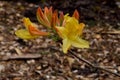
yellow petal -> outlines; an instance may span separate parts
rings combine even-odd
[[[84,23],[80,23],[79,25],[78,34],[81,35],[82,35],[83,30],[85,26],[85,24]]]
[[[69,30],[65,29],[65,27],[60,27],[56,26],[57,33],[58,33],[60,37],[64,39],[65,37],[66,39],[68,31]]]
[[[23,29],[19,30],[18,29],[15,33],[19,38],[24,39],[33,39],[39,37],[37,36],[33,36],[27,31],[29,30]]]
[[[28,31],[28,26],[31,25],[32,25],[32,23],[29,18],[23,18],[24,25]]]
[[[64,39],[63,42],[63,47],[62,45],[63,51],[65,54],[66,54],[71,45],[71,44],[70,40],[66,39]]]
[[[80,48],[89,48],[89,42],[78,37],[79,38],[74,39],[76,40],[71,41],[72,45],[72,46]]]
[[[73,17],[65,17],[66,22],[65,20],[65,26],[64,27],[69,31],[68,34],[74,35],[78,36],[80,32],[80,28],[81,30],[80,26],[81,26],[78,22],[78,20]]]

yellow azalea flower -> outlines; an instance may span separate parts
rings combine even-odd
[[[40,36],[45,36],[49,34],[47,32],[43,32],[38,29],[36,25],[31,22],[29,18],[23,18],[24,26],[25,24],[26,29],[21,29],[16,31],[15,34],[19,37],[23,39],[32,39],[36,38]]]
[[[67,53],[68,49],[72,46],[80,48],[89,48],[89,44],[88,41],[86,41],[80,38],[80,37],[82,34],[83,29],[85,25],[83,24],[85,23],[81,23],[79,24],[78,20],[74,17],[70,17],[67,15],[65,15],[64,18],[63,26],[56,26],[57,31],[59,35],[63,40],[63,46],[62,46],[64,54],[65,53]]]

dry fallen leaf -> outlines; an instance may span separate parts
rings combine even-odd
[[[70,66],[74,63],[75,59],[67,56],[66,58],[68,61]]]
[[[22,55],[23,54],[19,48],[15,48],[15,52],[16,51],[18,55]]]

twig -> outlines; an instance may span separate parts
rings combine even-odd
[[[25,54],[23,55],[17,55],[5,56],[1,59],[0,60],[0,61],[11,60],[19,60],[32,59],[37,59],[41,57],[41,55],[39,54]]]
[[[97,66],[88,61],[81,57],[79,57],[75,54],[76,53],[70,50],[69,52],[77,59],[82,61],[89,65],[90,66],[96,69],[99,69],[107,72],[115,75],[120,77],[120,74],[115,73],[111,71],[100,66]]]
[[[107,72],[115,75],[119,77],[120,77],[120,74],[115,73],[109,70],[104,68],[105,67],[97,66],[93,64],[87,60],[81,57],[78,57],[75,52],[74,52],[70,50],[71,51],[69,51],[71,55],[75,58],[80,61],[82,61],[92,67],[96,69],[99,69]],[[53,47],[49,47],[52,49],[60,52],[62,53],[64,52],[62,52],[58,49]]]
[[[97,33],[104,34],[108,34],[119,35],[120,34],[120,30],[116,31],[108,31],[104,32],[106,31],[100,32],[95,32]]]

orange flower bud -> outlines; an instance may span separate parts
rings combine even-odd
[[[72,16],[76,18],[78,21],[79,19],[79,12],[76,10],[75,10]]]

